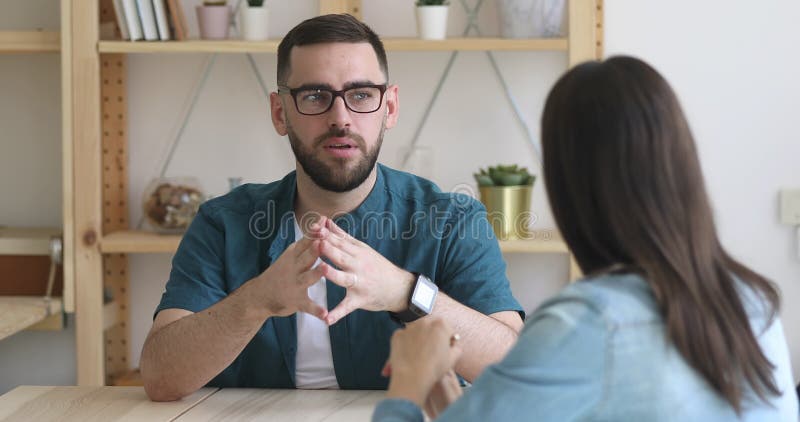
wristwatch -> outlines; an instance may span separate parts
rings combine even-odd
[[[430,314],[432,311],[438,291],[438,286],[426,276],[418,273],[413,273],[416,279],[415,284],[410,296],[408,309],[398,313],[390,312],[390,316],[397,321],[401,323],[408,323]]]

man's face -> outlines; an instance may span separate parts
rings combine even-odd
[[[317,186],[330,191],[345,192],[360,186],[373,170],[381,146],[384,129],[393,127],[397,119],[397,86],[389,86],[379,107],[374,113],[357,113],[349,110],[341,97],[336,97],[328,112],[312,116],[301,114],[297,109],[293,98],[288,94],[271,94],[272,117],[277,133],[288,135],[293,151],[302,171],[306,173]],[[387,82],[378,62],[376,54],[369,43],[327,43],[292,48],[290,59],[290,69],[286,84],[289,88],[318,87],[340,90],[367,84],[383,84]]]

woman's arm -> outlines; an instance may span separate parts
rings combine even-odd
[[[533,420],[572,420],[591,413],[602,398],[606,359],[607,328],[602,318],[591,305],[581,300],[565,299],[551,302],[533,315],[520,336],[519,341],[499,364],[488,367],[464,395],[441,414],[440,421]],[[422,419],[420,394],[430,391],[429,379],[439,373],[406,373],[395,383],[391,383],[387,397],[391,399],[380,403],[373,416],[373,421],[417,421]],[[414,357],[421,361],[433,361],[432,367],[437,369],[443,360],[441,356],[424,355],[420,353]],[[392,357],[396,345],[405,341],[402,337],[392,344]],[[397,364],[390,359],[394,379]],[[414,350],[413,343],[405,347],[409,353]],[[414,338],[418,345],[424,338]],[[412,403],[416,405],[416,414],[412,410]],[[415,384],[414,376],[420,381]]]

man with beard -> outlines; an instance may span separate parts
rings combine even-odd
[[[522,325],[522,310],[510,291],[505,265],[481,204],[468,196],[443,193],[429,181],[376,164],[385,130],[396,125],[399,110],[398,87],[388,83],[388,68],[383,44],[372,30],[350,15],[326,15],[304,21],[288,33],[278,48],[278,91],[271,94],[271,116],[277,132],[288,137],[296,158],[296,170],[274,184],[248,184],[203,205],[176,252],[170,277],[142,352],[141,371],[146,391],[152,400],[175,400],[206,386],[231,387],[385,389],[389,382],[382,374],[393,330],[431,313],[445,318],[458,330],[463,354],[455,368],[466,380],[473,380],[487,365],[499,361],[514,342]]]

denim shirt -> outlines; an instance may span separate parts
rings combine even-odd
[[[515,310],[524,318],[521,307],[512,295],[499,246],[480,202],[465,195],[442,192],[432,182],[379,164],[375,185],[363,202],[354,210],[336,219],[336,224],[355,238],[364,242],[398,267],[430,277],[441,291],[460,303],[484,314]],[[292,172],[281,180],[268,184],[248,184],[203,204],[184,237],[174,257],[171,273],[156,313],[164,309],[175,308],[199,312],[213,305],[272,265],[294,241],[296,173]],[[386,389],[389,380],[380,373],[388,357],[391,334],[400,327],[387,312],[374,312],[358,309],[328,328],[337,383],[344,389]],[[235,360],[207,385],[216,387],[295,388],[297,341],[296,318],[294,314],[288,317],[270,317]],[[345,288],[326,281],[327,309],[334,309],[345,296]]]
[[[775,366],[773,374],[782,395],[770,398],[768,404],[757,399],[751,390],[747,392],[742,414],[737,416],[730,404],[714,391],[704,378],[688,364],[666,336],[665,326],[649,285],[638,275],[607,275],[570,285],[532,314],[514,347],[501,362],[486,369],[464,395],[439,416],[441,421],[519,421],[523,420],[560,421],[587,420],[610,421],[798,421],[798,404],[794,389],[787,345],[780,320],[776,316],[768,327],[769,315],[750,289],[742,295],[751,325],[766,356]],[[406,400],[388,399],[380,402],[373,415],[373,421],[423,421],[419,407]]]

